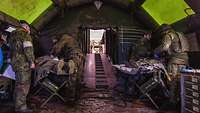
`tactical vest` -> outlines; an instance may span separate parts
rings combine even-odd
[[[181,46],[182,52],[188,52],[189,50],[189,44],[187,39],[182,33],[176,32],[178,36],[180,42],[179,42]]]
[[[170,48],[172,53],[174,52],[177,53],[188,52],[189,50],[189,46],[188,42],[186,38],[183,34],[178,32],[172,33],[171,32],[167,34],[171,37],[172,43]]]

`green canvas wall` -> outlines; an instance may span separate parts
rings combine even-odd
[[[183,1],[185,0],[146,0],[142,5],[143,8],[147,11],[149,15],[151,15],[154,20],[156,20],[156,22],[160,25],[164,23],[169,24],[175,23],[176,22],[186,17],[188,15],[183,11],[187,8],[191,8]],[[194,14],[194,11],[190,10],[189,12],[190,14]]]
[[[0,3],[0,11],[1,11],[17,19],[21,20],[25,20],[29,23],[31,23],[52,4],[52,1],[50,0],[1,0]]]
[[[171,24],[176,22],[186,17],[187,16],[183,10],[190,7],[183,1],[185,0],[146,0],[142,6],[146,12],[148,12],[159,25],[163,24],[164,23]],[[0,11],[1,11],[17,19],[22,19],[27,21],[30,23],[31,23],[45,11],[52,3],[52,1],[50,0],[0,0]],[[195,13],[191,10],[190,14],[194,14]],[[134,0],[127,0],[130,2],[134,2]]]

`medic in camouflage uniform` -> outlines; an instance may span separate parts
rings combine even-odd
[[[18,28],[14,31],[11,34],[9,41],[11,56],[11,63],[16,75],[15,90],[15,111],[18,113],[28,113],[33,111],[29,109],[27,107],[26,101],[26,97],[29,91],[31,80],[31,69],[35,68],[34,59],[33,47],[32,40],[30,34],[30,28],[28,23],[22,20],[20,23],[21,28]]]
[[[162,37],[162,41],[160,46],[157,48],[155,50],[156,53],[165,51],[169,54],[168,69],[170,76],[171,74],[172,82],[171,80],[170,85],[171,97],[170,102],[172,102],[172,104],[176,104],[176,102],[179,102],[180,95],[179,97],[180,91],[179,81],[180,76],[179,69],[184,66],[188,64],[188,56],[187,51],[189,51],[189,45],[187,40],[185,36],[181,33],[175,31],[171,28],[172,27],[166,24],[162,24],[158,29],[160,30],[158,31]]]
[[[74,38],[66,34],[64,34],[61,39],[57,42],[53,48],[52,53],[54,55],[59,57],[59,59],[63,59],[66,62],[68,62],[69,68],[69,73],[73,74],[77,69],[82,68],[82,64],[84,57],[83,59],[83,54],[80,48],[79,48],[77,43]]]
[[[76,40],[72,37],[66,34],[64,34],[61,38],[55,45],[52,50],[52,54],[56,56],[58,56],[59,59],[63,59],[67,63],[69,70],[69,74],[74,76],[72,78],[75,83],[76,86],[74,87],[76,91],[75,94],[75,99],[79,98],[80,94],[79,92],[80,88],[79,87],[82,80],[82,76],[84,61],[84,56],[81,49],[80,49]]]

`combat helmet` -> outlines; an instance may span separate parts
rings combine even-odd
[[[173,30],[173,29],[170,25],[166,24],[163,24],[157,28],[155,32],[161,34],[165,32]]]

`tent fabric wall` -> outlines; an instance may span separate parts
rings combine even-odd
[[[18,1],[14,0],[1,0],[0,3],[0,11],[1,11],[17,19],[21,20],[25,20],[29,23],[31,23],[47,9],[52,3],[52,1],[50,0],[16,0]]]
[[[151,15],[154,20],[160,25],[164,23],[171,24],[176,22],[186,17],[187,15],[184,11],[185,8],[190,8],[186,2],[183,1],[185,0],[146,0],[142,5],[143,9]],[[1,0],[0,3],[0,11],[1,11],[17,19],[22,19],[27,21],[30,23],[31,23],[35,20],[49,7],[53,4],[52,0],[5,0]],[[126,4],[125,6],[127,7],[137,1],[140,1],[138,0],[126,0],[126,3],[125,0],[109,0],[105,1],[102,1],[106,3],[109,2],[113,4],[116,3],[120,3],[120,5],[122,5]],[[79,3],[80,2],[81,3],[86,0],[65,0],[66,4],[66,7],[70,7],[70,5]],[[194,11],[191,10],[190,14],[194,14]],[[87,0],[89,2],[93,2],[93,0]],[[53,0],[56,1],[64,1],[62,0]]]
[[[170,24],[174,23],[188,16],[185,12],[184,10],[187,8],[190,8],[187,3],[182,0],[146,0],[142,5],[142,6],[152,17],[159,25],[164,24],[162,23]],[[189,11],[190,14],[194,14],[194,11],[192,10]]]

